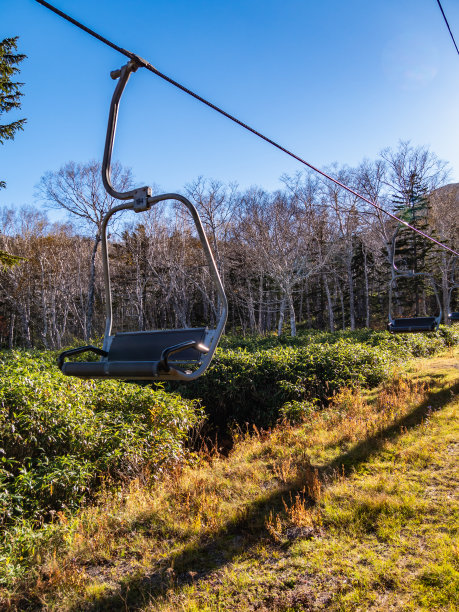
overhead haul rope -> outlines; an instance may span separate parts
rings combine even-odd
[[[449,24],[445,14],[441,3],[440,0],[436,0],[439,7],[443,17],[454,45],[457,52],[459,55],[459,49],[457,45]]]
[[[189,89],[158,70],[154,66],[144,59],[133,53],[117,45],[79,22],[44,0],[34,0],[71,23],[120,53],[137,63],[139,67],[143,67],[204,104],[278,149],[325,178],[331,181],[348,192],[369,204],[379,211],[440,247],[459,257],[459,253],[396,216],[369,199],[306,161],[300,157],[261,133]]]

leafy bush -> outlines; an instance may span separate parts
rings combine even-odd
[[[459,332],[452,328],[442,326],[438,332],[431,334],[407,334],[393,335],[386,331],[374,331],[367,329],[354,331],[346,330],[334,333],[312,330],[306,331],[293,338],[289,336],[241,337],[225,337],[211,368],[198,382],[179,389],[185,397],[201,398],[209,418],[209,423],[223,429],[235,422],[241,425],[254,423],[259,427],[270,427],[280,418],[289,418],[293,422],[298,421],[305,400],[319,406],[324,403],[342,387],[368,386],[378,385],[388,374],[392,366],[402,359],[430,356],[442,349],[459,343]]]
[[[64,377],[57,368],[52,353],[10,351],[0,354],[0,523],[16,516],[28,516],[37,520],[45,518],[50,512],[78,506],[105,477],[117,480],[134,476],[147,469],[154,475],[169,465],[183,459],[185,451],[184,444],[188,432],[202,417],[202,412],[193,401],[186,400],[161,388],[154,390],[115,381],[86,381]]]
[[[425,334],[391,334],[387,331],[376,331],[366,328],[353,331],[347,330],[332,332],[313,330],[307,330],[294,337],[283,335],[279,337],[273,334],[265,336],[225,336],[220,343],[220,347],[226,349],[244,349],[250,352],[272,349],[278,347],[287,346],[300,348],[315,344],[334,344],[341,340],[348,340],[357,343],[367,344],[371,346],[377,346],[388,350],[395,355],[417,357],[428,356],[434,354],[439,350],[459,344],[459,327],[452,326],[448,327],[441,325],[438,332]]]
[[[212,424],[222,428],[233,422],[241,424],[248,422],[259,427],[270,427],[282,416],[280,410],[284,403],[306,399],[322,403],[344,386],[374,386],[387,377],[393,362],[388,351],[343,339],[338,339],[335,344],[312,344],[298,348],[286,346],[262,351],[232,350],[219,350],[211,368],[200,381],[179,389],[186,397],[200,397]]]
[[[55,354],[48,352],[5,351],[0,354],[0,523],[20,517],[41,521],[57,511],[75,508],[92,494],[104,478],[120,481],[149,470],[153,476],[184,458],[187,433],[204,415],[196,400],[200,400],[209,416],[210,426],[225,430],[235,422],[243,425],[247,422],[265,428],[273,425],[281,418],[296,422],[324,403],[343,387],[372,386],[382,381],[397,361],[412,356],[427,356],[441,349],[459,343],[459,333],[452,328],[442,328],[437,334],[392,336],[388,333],[365,330],[330,333],[314,331],[303,333],[297,337],[229,338],[224,340],[209,371],[196,383],[176,386],[181,394],[168,392],[162,386],[150,387],[114,381],[85,381],[62,376],[55,364]]]

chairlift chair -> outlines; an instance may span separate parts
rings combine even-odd
[[[452,276],[453,283],[448,293],[448,318],[451,322],[455,322],[459,321],[459,311],[452,311],[451,308],[452,295],[454,291],[459,289],[459,281],[456,281],[455,272],[456,263],[456,259],[454,259],[453,267]]]
[[[131,73],[136,71],[139,64],[131,59],[124,67],[111,73],[112,79],[119,79],[111,101],[102,168],[102,178],[105,189],[110,196],[123,201],[130,200],[111,209],[104,217],[101,229],[102,262],[106,297],[106,322],[103,349],[90,345],[61,352],[57,361],[63,374],[86,379],[166,380],[190,381],[198,378],[208,368],[227,320],[227,300],[215,262],[197,210],[191,202],[182,195],[171,193],[153,196],[150,187],[143,187],[125,192],[117,192],[111,184],[111,161],[120,99]],[[112,333],[112,304],[107,235],[107,225],[113,214],[123,210],[132,210],[137,213],[148,211],[153,205],[166,200],[175,200],[184,205],[191,213],[207,262],[212,280],[218,295],[220,307],[220,315],[214,330],[206,327],[129,332]],[[66,359],[86,352],[91,352],[101,357],[98,361],[66,361]]]
[[[438,330],[442,317],[442,309],[440,299],[433,276],[429,273],[425,272],[404,271],[400,271],[395,264],[395,245],[398,232],[401,226],[398,226],[392,241],[392,278],[389,285],[389,318],[388,329],[390,333],[410,333],[433,332]],[[428,278],[432,286],[438,307],[438,314],[435,316],[413,317],[394,317],[392,313],[393,299],[393,289],[399,279],[419,277],[422,276]]]

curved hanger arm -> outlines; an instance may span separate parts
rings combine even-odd
[[[391,254],[392,276],[393,277],[400,274],[409,277],[415,276],[415,272],[410,270],[402,271],[397,267],[395,263],[396,241],[399,231],[402,226],[398,225],[393,236],[392,241]]]
[[[228,314],[228,302],[214,258],[198,212],[194,205],[186,198],[179,194],[171,193],[148,197],[148,208],[161,201],[170,200],[179,201],[187,207],[194,221],[207,262],[208,268],[219,298],[220,308],[220,315],[208,347],[197,348],[204,354],[201,364],[198,369],[192,372],[175,373],[177,379],[186,380],[193,380],[197,378],[208,368],[226,323]],[[108,251],[107,226],[112,215],[121,210],[135,210],[135,202],[128,202],[111,209],[106,215],[102,223],[102,259],[106,298],[106,321],[103,350],[108,351],[110,347],[112,323],[112,310],[111,287]]]
[[[452,269],[452,273],[451,275],[453,287],[458,287],[459,285],[459,279],[456,279],[456,269],[457,257],[454,257],[453,262]]]
[[[449,289],[447,297],[448,313],[448,317],[451,318],[452,309],[451,308],[451,304],[453,292],[459,289],[459,279],[456,279],[456,266],[457,258],[454,258],[452,268],[451,281],[452,283]]]
[[[211,277],[216,288],[220,300],[221,310],[220,318],[216,330],[218,335],[222,332],[227,319],[228,303],[221,279],[206,235],[198,212],[194,205],[185,197],[179,194],[173,193],[151,196],[147,199],[148,209],[155,204],[161,201],[170,200],[175,200],[184,204],[191,214],[202,246],[205,254]],[[108,252],[107,230],[107,226],[110,219],[116,212],[123,210],[132,210],[139,212],[135,207],[135,202],[123,203],[111,209],[105,216],[102,222],[101,233],[102,259],[104,278],[106,297],[106,321],[104,345],[104,350],[108,350],[108,344],[112,326],[112,310],[111,287]]]
[[[392,313],[393,295],[393,289],[394,285],[398,279],[403,278],[411,278],[419,276],[424,276],[428,278],[433,289],[437,304],[438,308],[438,314],[434,316],[439,325],[441,321],[443,314],[443,310],[439,294],[436,285],[435,281],[433,277],[430,273],[423,272],[419,272],[415,273],[414,272],[404,273],[399,272],[393,275],[389,285],[389,320],[393,322],[394,318]]]
[[[131,60],[120,69],[111,72],[112,79],[119,79],[111,100],[102,165],[102,179],[104,187],[108,194],[117,199],[122,200],[134,200],[134,210],[146,210],[147,204],[146,199],[152,195],[151,187],[145,186],[124,192],[120,192],[115,189],[111,182],[111,161],[116,131],[120,100],[123,92],[132,72],[135,72],[139,66],[135,61]]]

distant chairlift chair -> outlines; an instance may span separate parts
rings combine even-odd
[[[459,311],[452,311],[451,308],[452,296],[454,291],[459,289],[459,281],[456,281],[455,271],[456,265],[456,258],[453,264],[453,268],[452,277],[453,283],[449,291],[448,296],[448,318],[451,322],[455,322],[459,321]]]
[[[437,331],[442,318],[442,310],[440,298],[432,275],[426,272],[400,271],[395,264],[395,248],[396,240],[400,226],[398,226],[392,241],[392,277],[389,287],[389,317],[388,330],[392,333],[416,333]],[[394,318],[393,313],[393,289],[399,279],[416,277],[417,276],[423,276],[429,279],[435,295],[439,313],[435,316]]]
[[[151,187],[143,187],[126,192],[118,192],[112,187],[110,167],[120,99],[131,73],[137,70],[138,64],[132,60],[119,70],[110,73],[113,79],[119,79],[111,101],[102,168],[102,175],[104,186],[109,195],[120,200],[133,200],[115,207],[106,214],[102,224],[102,258],[106,299],[106,321],[103,348],[87,346],[65,351],[59,356],[58,364],[64,375],[88,379],[169,380],[191,381],[199,377],[208,368],[224,328],[227,317],[227,300],[215,262],[197,210],[187,198],[174,193],[151,196]],[[193,218],[219,300],[221,312],[214,330],[205,327],[116,333],[112,336],[112,306],[107,237],[107,225],[112,215],[121,210],[132,210],[138,213],[149,210],[153,205],[166,200],[175,200],[185,205]],[[101,357],[99,361],[66,361],[67,358],[90,351]]]

